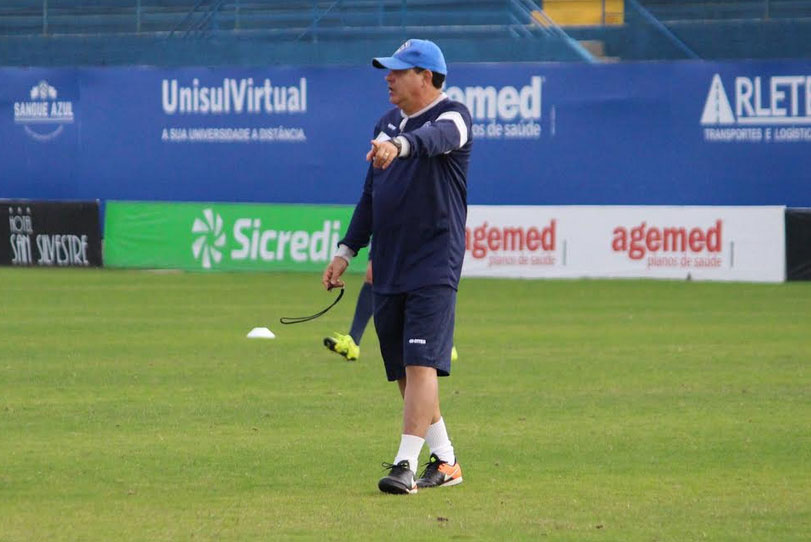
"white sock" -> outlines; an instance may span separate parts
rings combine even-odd
[[[435,423],[430,425],[426,433],[425,441],[431,452],[437,456],[441,461],[445,461],[451,465],[455,463],[455,452],[448,435],[446,427],[442,417]]]
[[[420,452],[425,441],[425,439],[412,435],[402,433],[400,447],[394,461],[395,465],[404,460],[408,460],[410,469],[416,476],[417,465]]]

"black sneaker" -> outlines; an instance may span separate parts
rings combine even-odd
[[[432,453],[429,462],[425,465],[425,469],[420,477],[416,482],[417,487],[422,488],[430,488],[444,486],[450,486],[459,484],[463,481],[461,468],[457,460],[453,465],[439,459],[436,455]]]
[[[417,486],[414,480],[414,473],[411,471],[408,460],[403,460],[396,464],[383,463],[383,466],[390,471],[388,475],[380,479],[378,486],[381,492],[393,494],[413,494],[417,493]]]

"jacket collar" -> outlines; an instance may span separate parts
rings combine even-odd
[[[441,92],[438,98],[429,104],[424,108],[411,115],[407,115],[404,111],[400,110],[401,116],[405,119],[414,118],[419,116],[423,114],[429,110],[434,107],[442,101],[448,98],[447,93]]]

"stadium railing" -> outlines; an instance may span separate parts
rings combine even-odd
[[[806,58],[811,56],[811,2],[793,0],[624,0],[624,24],[619,26],[599,26],[565,27],[567,34],[578,40],[600,40],[604,45],[605,54],[628,60],[652,60],[778,58]]]
[[[806,0],[684,0],[677,1],[664,0],[642,0],[642,4],[658,18],[664,21],[727,20],[731,19],[746,20],[765,20],[807,18],[811,17],[811,3]]]
[[[552,21],[544,18],[538,4],[531,0],[315,0],[193,0],[172,2],[165,0],[12,0],[0,7],[0,65],[42,64],[44,57],[36,52],[46,48],[53,57],[45,57],[46,64],[162,63],[160,58],[155,59],[156,41],[190,38],[202,41],[197,49],[207,51],[207,58],[202,58],[189,47],[180,47],[188,59],[176,58],[176,62],[191,64],[217,62],[211,54],[213,43],[201,43],[211,37],[222,46],[241,51],[242,56],[220,55],[231,63],[265,63],[269,57],[283,56],[285,63],[334,62],[355,62],[355,44],[362,43],[386,50],[396,41],[415,36],[455,41],[455,58],[459,61],[538,60],[593,61],[593,56]],[[248,39],[260,44],[261,56],[252,55],[240,45]],[[342,44],[337,51],[307,45],[322,42]],[[121,46],[125,43],[129,47],[136,46],[128,62]],[[274,43],[284,55],[267,55]],[[303,45],[298,49],[287,47],[289,41]],[[166,51],[165,56],[177,57],[172,51]],[[56,46],[59,41],[67,50]],[[340,50],[348,53],[341,58]]]
[[[0,7],[0,34],[15,34],[119,33],[126,32],[157,33],[189,28],[222,31],[298,28],[316,29],[326,27],[354,28],[404,26],[469,25],[511,27],[533,26],[532,12],[541,9],[531,0],[434,0],[283,0],[247,1],[204,0],[171,2],[164,0],[11,0]]]
[[[357,63],[364,48],[391,49],[408,37],[418,36],[448,43],[450,56],[458,61],[568,61],[676,59],[755,58],[794,58],[811,56],[811,2],[796,0],[500,0],[84,0],[7,0],[0,5],[0,65],[47,65],[139,63],[192,65],[225,62],[238,64],[287,63]],[[194,41],[179,47],[177,39]]]

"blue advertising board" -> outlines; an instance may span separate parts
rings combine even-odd
[[[165,69],[143,67],[0,70],[0,198],[159,200],[303,203],[355,203],[368,166],[364,160],[376,120],[389,107],[383,70],[358,67],[193,68]],[[450,65],[447,95],[467,104],[473,116],[474,147],[469,176],[470,204],[743,205],[811,206],[811,61],[626,63],[597,65],[532,63]]]

